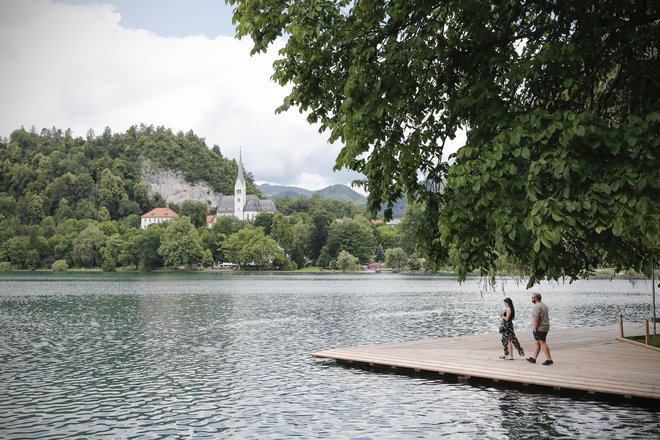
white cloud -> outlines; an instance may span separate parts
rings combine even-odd
[[[454,153],[465,144],[466,140],[466,133],[465,129],[460,129],[456,134],[455,138],[447,140],[446,144],[445,144],[442,156],[442,160],[445,161],[449,160],[449,156]]]
[[[347,183],[356,176],[347,172],[333,173],[332,167],[341,145],[328,145],[326,135],[320,134],[296,110],[275,116],[274,110],[286,94],[286,90],[270,81],[277,48],[264,55],[249,56],[251,42],[225,37],[211,39],[201,36],[165,39],[145,30],[127,29],[120,25],[121,16],[110,6],[101,4],[79,5],[60,4],[44,0],[3,0],[0,4],[0,112],[0,135],[5,136],[20,126],[71,128],[75,135],[83,136],[90,127],[99,133],[107,126],[117,133],[139,123],[163,125],[177,131],[193,130],[211,146],[217,143],[226,157],[237,158],[241,147],[246,168],[259,180],[306,187],[313,189],[322,184]]]

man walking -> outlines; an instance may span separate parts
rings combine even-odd
[[[532,302],[534,305],[532,312],[533,320],[533,334],[536,344],[533,357],[527,358],[527,361],[531,363],[536,363],[536,360],[541,350],[542,349],[546,359],[543,363],[543,365],[552,365],[553,361],[551,355],[550,350],[546,342],[546,338],[550,328],[548,309],[547,305],[541,302],[542,297],[540,293],[532,293]]]

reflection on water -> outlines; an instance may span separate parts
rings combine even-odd
[[[310,352],[333,347],[497,332],[496,309],[501,306],[502,291],[482,293],[476,279],[459,286],[452,278],[419,275],[201,274],[38,274],[0,275],[0,438],[138,437],[143,438],[280,438],[296,436],[308,438],[433,438],[446,433],[455,438],[658,438],[660,421],[658,411],[634,407],[419,378],[346,369],[330,361],[311,360]],[[555,328],[614,324],[619,312],[631,320],[642,320],[650,315],[650,282],[594,281],[540,286]],[[518,332],[530,327],[530,292],[510,281],[505,291],[516,303]],[[499,350],[499,340],[495,337],[493,350]]]

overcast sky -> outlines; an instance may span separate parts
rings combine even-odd
[[[241,147],[245,166],[258,181],[316,189],[337,183],[348,184],[359,175],[354,173],[331,171],[341,144],[332,144],[296,110],[277,115],[273,112],[288,92],[270,80],[276,52],[250,57],[251,42],[235,40],[230,8],[221,0],[0,0],[0,136],[7,137],[15,128],[24,127],[72,129],[77,136],[84,136],[90,127],[99,135],[107,125],[115,132],[122,132],[132,125],[143,123],[164,126],[177,131],[192,130],[211,147],[217,143],[226,157],[237,158]]]

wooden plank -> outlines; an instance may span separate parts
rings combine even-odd
[[[549,366],[529,363],[518,357],[514,362],[498,359],[501,349],[499,334],[475,335],[436,340],[429,340],[333,349],[313,353],[312,357],[404,369],[417,372],[426,371],[442,374],[451,374],[460,379],[477,378],[488,379],[498,382],[516,383],[523,386],[536,385],[557,390],[570,390],[651,399],[660,399],[660,352],[617,341],[618,326],[597,327],[551,330],[548,341],[556,364]],[[534,341],[519,331],[519,338],[529,356],[533,349]],[[635,325],[625,327],[623,331],[630,335]],[[541,353],[539,363],[544,359]]]

